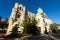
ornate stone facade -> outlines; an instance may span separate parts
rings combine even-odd
[[[37,12],[35,19],[36,17],[36,21],[39,23],[37,23],[37,27],[40,29],[40,33],[43,34],[46,32],[49,32],[50,30],[50,24],[52,24],[52,21],[46,17],[48,16],[43,12],[41,8],[39,8],[38,10],[38,14]]]
[[[23,27],[22,25],[24,20],[25,20],[25,16],[27,16],[27,14],[32,21],[32,19],[33,15],[38,23],[36,24],[38,28],[39,30],[40,28],[40,33],[43,34],[44,34],[44,33],[46,29],[48,33],[50,28],[49,25],[53,23],[52,22],[51,20],[47,18],[46,14],[43,12],[41,8],[38,9],[38,13],[36,14],[34,14],[30,12],[25,10],[25,6],[21,5],[22,4],[15,3],[15,5],[13,9],[12,7],[12,12],[10,17],[9,20],[9,24],[8,29],[6,35],[7,33],[7,35],[11,33],[12,32],[9,32],[13,30],[11,29],[17,25],[19,26],[16,26],[20,28],[18,28],[18,32],[19,30],[21,34],[22,33],[24,28]]]

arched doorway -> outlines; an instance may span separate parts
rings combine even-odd
[[[41,27],[38,27],[38,29],[37,33],[40,34],[41,34]]]
[[[48,34],[47,29],[45,26],[45,34]]]

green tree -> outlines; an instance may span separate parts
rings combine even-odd
[[[28,21],[24,21],[23,23],[23,27],[24,27],[23,33],[27,33],[27,27],[29,26],[29,22]]]
[[[50,27],[53,33],[54,32],[58,32],[58,28],[56,24],[51,24]]]
[[[23,23],[24,31],[24,33],[33,34],[33,35],[38,33],[36,31],[38,30],[36,24],[37,23],[34,17],[33,16],[31,21],[31,19],[29,19],[28,15],[26,19]]]
[[[10,35],[14,37],[18,36],[18,27],[17,26],[19,25],[16,25],[12,30]]]

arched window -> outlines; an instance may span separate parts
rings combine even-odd
[[[45,20],[43,19],[44,24],[45,22]]]
[[[21,6],[20,9],[21,11]]]
[[[20,15],[18,15],[17,18],[20,18]]]
[[[23,11],[23,8],[22,7],[18,8]]]

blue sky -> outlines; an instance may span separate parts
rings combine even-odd
[[[47,14],[48,18],[49,18],[55,23],[56,23],[60,24],[60,0],[0,0],[0,16],[2,16],[2,18],[7,18],[5,17],[9,18],[10,15],[13,7],[14,7],[15,2],[17,2],[22,4],[27,8],[25,9],[33,13],[37,13],[37,10],[39,7],[43,9],[43,11]]]

